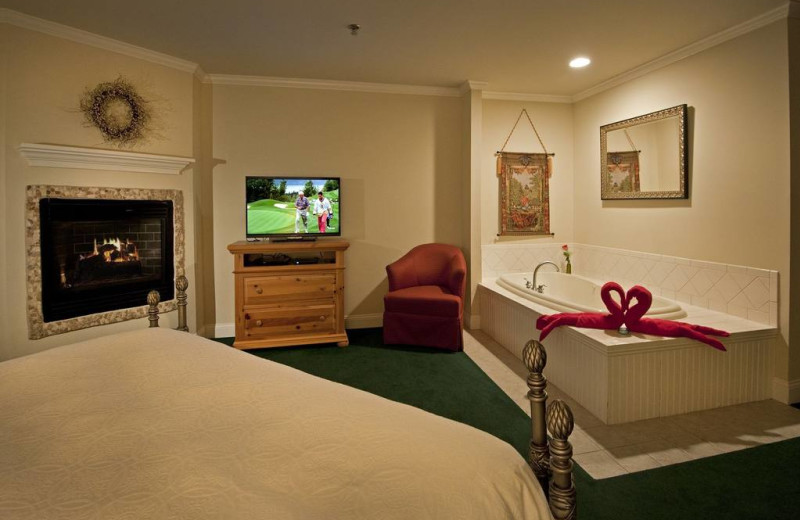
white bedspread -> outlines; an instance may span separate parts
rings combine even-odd
[[[279,519],[453,519],[550,518],[544,496],[527,464],[511,446],[477,429],[277,364],[192,335],[164,329],[146,329],[76,344],[0,363],[0,519],[16,519]]]

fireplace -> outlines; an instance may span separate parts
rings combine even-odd
[[[130,200],[42,198],[39,203],[41,255],[42,315],[45,323],[143,305],[148,292],[154,289],[159,291],[162,301],[174,298],[174,257],[173,200]]]

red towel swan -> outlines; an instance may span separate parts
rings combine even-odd
[[[563,313],[540,316],[536,323],[537,329],[541,330],[540,341],[544,340],[554,328],[565,325],[597,329],[618,330],[624,322],[629,331],[669,337],[685,337],[702,342],[722,351],[727,350],[719,340],[707,336],[707,334],[726,337],[730,336],[728,332],[709,327],[668,320],[643,317],[652,304],[652,294],[642,286],[634,286],[626,293],[617,282],[607,282],[601,289],[601,298],[610,312],[606,314],[600,313]],[[620,295],[620,303],[615,302],[610,293],[615,292]],[[636,300],[635,304],[631,305],[632,300]]]
[[[538,318],[536,325],[537,329],[541,330],[540,341],[544,340],[554,328],[565,325],[596,329],[617,330],[623,324],[628,302],[623,288],[617,282],[607,282],[601,289],[601,298],[610,312],[609,314],[597,313],[562,313],[550,315],[543,315]],[[617,303],[611,296],[612,291],[619,295],[621,303]]]
[[[629,306],[625,315],[625,324],[630,331],[669,337],[687,337],[704,343],[722,351],[727,350],[719,340],[706,336],[706,334],[725,337],[730,336],[728,332],[704,326],[669,320],[648,318],[643,317],[652,304],[652,295],[646,288],[636,285],[627,292],[627,302]],[[636,299],[636,303],[631,305],[632,299]]]

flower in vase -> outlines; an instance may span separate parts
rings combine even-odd
[[[570,258],[572,253],[569,249],[567,244],[563,244],[562,247],[562,252],[566,260],[566,269],[565,269],[567,274],[571,274],[571,263]]]

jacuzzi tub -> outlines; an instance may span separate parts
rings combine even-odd
[[[541,305],[551,308],[558,312],[596,312],[607,313],[608,311],[600,296],[601,287],[592,281],[577,275],[548,271],[540,271],[537,276],[537,285],[545,284],[544,292],[540,293],[526,287],[526,281],[532,281],[532,273],[515,273],[503,275],[497,279],[498,285]],[[646,315],[652,318],[671,319],[678,319],[686,317],[686,313],[677,302],[653,295],[652,305]],[[616,299],[616,293],[612,293]]]

